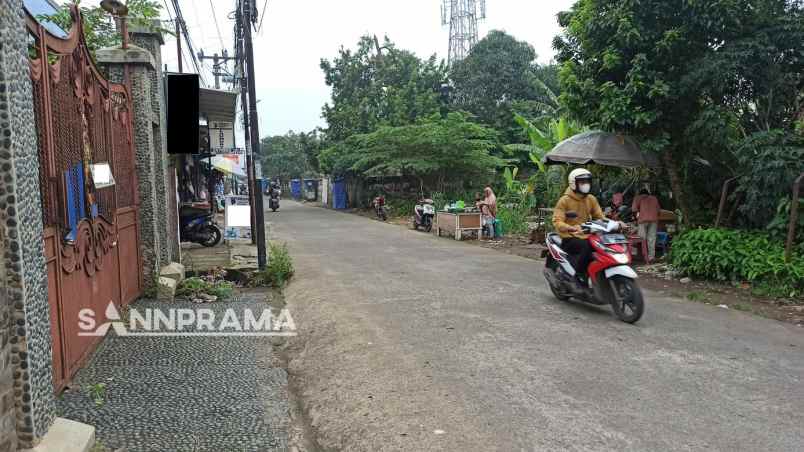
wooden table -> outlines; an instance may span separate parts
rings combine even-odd
[[[436,213],[436,220],[434,226],[435,231],[438,236],[441,236],[441,232],[444,231],[451,233],[456,240],[461,240],[463,231],[477,231],[478,235],[478,239],[482,239],[483,232],[482,229],[482,216],[480,212],[466,213],[454,213],[440,211]]]

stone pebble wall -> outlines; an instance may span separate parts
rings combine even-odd
[[[11,329],[0,330],[0,450],[15,450],[14,438],[8,441],[10,426],[10,402],[7,389],[7,378],[10,365],[13,379],[14,425],[19,448],[30,447],[47,432],[55,417],[52,372],[52,343],[50,333],[50,316],[47,292],[47,279],[44,253],[41,202],[40,198],[37,138],[32,126],[35,122],[32,100],[33,95],[27,58],[27,31],[24,24],[24,12],[21,0],[0,0],[0,170],[0,220],[3,226],[5,292],[0,310],[0,325],[11,323]]]
[[[152,145],[153,141],[153,116],[150,105],[151,95],[151,85],[147,68],[142,65],[132,65],[129,69],[129,75],[131,82],[131,94],[134,111],[132,122],[135,151],[135,162],[137,170],[139,198],[140,202],[139,209],[140,247],[142,255],[144,279],[146,286],[152,283],[153,276],[162,264],[161,257],[161,244],[157,226],[162,210],[157,210],[158,207],[155,170]],[[110,82],[123,83],[124,79],[124,73],[122,65],[116,64],[106,64],[100,61],[99,65]]]
[[[166,151],[166,115],[161,53],[161,36],[155,33],[133,33],[132,42],[136,45],[148,51],[154,58],[155,68],[149,71],[150,91],[150,104],[154,119],[153,132],[153,148],[154,166],[156,173],[155,181],[157,197],[157,202],[166,209],[167,215],[159,215],[157,226],[160,232],[160,259],[163,266],[178,258],[178,239],[175,224],[175,205],[170,204],[171,197],[169,191],[172,184],[172,176]]]

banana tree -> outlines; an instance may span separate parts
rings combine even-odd
[[[515,112],[514,119],[523,129],[530,141],[531,145],[512,145],[508,147],[510,151],[522,150],[527,147],[530,161],[538,168],[538,172],[531,177],[528,183],[534,189],[543,181],[545,195],[543,201],[546,205],[553,205],[558,199],[563,191],[566,174],[566,165],[549,167],[542,162],[543,157],[560,142],[578,133],[582,132],[586,129],[574,121],[563,118],[551,120],[545,129],[541,129],[524,117]]]

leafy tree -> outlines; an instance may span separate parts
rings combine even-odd
[[[304,155],[308,170],[314,173],[320,173],[318,156],[323,148],[326,137],[322,130],[319,127],[310,132],[299,134],[299,146]]]
[[[553,79],[546,77],[547,82],[541,81],[536,76],[538,67],[535,63],[536,54],[532,46],[526,42],[517,40],[503,31],[492,30],[474,46],[466,58],[454,64],[450,72],[450,79],[455,87],[453,97],[456,108],[470,112],[476,116],[479,121],[500,131],[503,135],[504,142],[515,142],[519,140],[519,127],[511,121],[515,104],[517,112],[539,110],[538,106],[529,102],[544,101],[549,98],[545,90],[550,91],[556,87]],[[549,69],[541,69],[541,75],[549,75]]]
[[[83,20],[83,30],[86,38],[88,49],[92,52],[101,48],[121,45],[122,39],[118,32],[111,16],[99,6],[88,7],[78,6]],[[160,18],[162,6],[157,0],[128,0],[126,3],[129,11],[127,20],[129,24],[159,31],[163,33],[173,34],[169,29],[155,28],[154,21]],[[38,16],[37,20],[44,20],[52,22],[65,30],[69,30],[72,26],[72,17],[70,13],[71,2],[64,2],[55,14]],[[80,0],[76,0],[74,5],[80,5]]]
[[[371,132],[381,125],[396,126],[411,124],[419,118],[427,117],[440,110],[440,88],[447,75],[444,65],[437,63],[435,56],[423,61],[410,52],[399,49],[386,37],[382,47],[370,35],[360,38],[356,51],[340,48],[339,55],[332,61],[322,59],[320,65],[325,75],[326,84],[332,88],[332,100],[323,107],[323,116],[328,124],[327,137],[334,142],[343,140],[354,134]]]
[[[444,119],[437,113],[415,124],[394,127],[382,126],[372,133],[355,135],[320,152],[321,167],[324,171],[334,174],[353,172],[369,176],[406,176],[418,178],[423,189],[442,191],[445,184],[451,181],[491,178],[496,168],[503,166],[504,162],[490,153],[496,146],[496,132],[484,126],[468,121],[466,114],[452,112]]]
[[[549,127],[550,122],[559,119],[562,115],[559,97],[560,87],[558,66],[554,64],[535,66],[533,69],[533,75],[532,82],[535,87],[535,99],[531,101],[517,101],[513,102],[513,111],[527,117],[535,118],[535,122],[542,128]]]
[[[774,219],[780,199],[784,199],[789,207],[792,181],[804,171],[804,137],[798,137],[778,131],[754,134],[744,141],[737,153],[739,167],[751,167],[753,171],[747,171],[739,176],[736,196],[739,200],[740,223],[745,226],[762,228]]]
[[[554,41],[562,67],[560,75],[563,91],[560,97],[563,106],[581,122],[608,130],[624,132],[637,136],[645,147],[661,153],[679,207],[687,220],[690,212],[684,176],[688,167],[704,150],[718,148],[717,142],[727,143],[752,130],[790,127],[801,104],[804,25],[801,0],[723,0],[704,2],[685,0],[579,0],[570,11],[558,15],[565,34]],[[691,136],[703,141],[691,141]]]
[[[317,174],[317,161],[313,165],[308,158],[311,154],[317,155],[313,149],[317,147],[319,142],[317,133],[297,133],[290,131],[284,135],[266,137],[261,140],[261,156],[264,174],[272,178],[278,177],[285,180]]]

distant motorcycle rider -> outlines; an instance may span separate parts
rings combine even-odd
[[[572,255],[577,257],[576,269],[581,280],[585,282],[587,268],[592,258],[593,250],[588,240],[588,234],[583,233],[580,225],[591,220],[599,220],[605,218],[602,210],[595,196],[590,194],[593,177],[591,172],[581,167],[570,172],[568,179],[569,186],[563,195],[555,206],[552,220],[555,228],[562,238],[561,248]]]
[[[274,192],[277,192],[277,197],[278,195],[279,185],[277,181],[275,180],[270,182],[269,186],[268,193],[269,196],[274,194]]]

